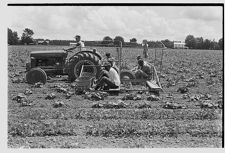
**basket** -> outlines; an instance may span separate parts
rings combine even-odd
[[[91,88],[95,77],[93,76],[96,76],[92,74],[94,73],[86,72],[82,71],[84,70],[83,67],[85,66],[82,66],[81,72],[79,77],[75,80],[75,90],[80,91],[89,90]]]
[[[80,77],[76,79],[75,82],[75,89],[78,90],[87,90],[91,88],[93,81],[94,78],[86,77]]]

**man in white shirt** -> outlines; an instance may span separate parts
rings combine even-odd
[[[119,73],[119,69],[116,65],[115,59],[112,57],[110,58],[108,58],[108,62],[110,63],[112,68],[114,68],[117,72],[118,73]]]
[[[116,70],[113,68],[112,68],[111,64],[107,62],[104,66],[105,66],[105,71],[106,69],[105,73],[102,74],[99,79],[95,88],[95,90],[97,90],[101,88],[103,88],[105,90],[114,89],[119,88],[120,84],[121,84],[120,77]]]
[[[76,39],[76,43],[75,46],[65,50],[70,51],[75,49],[78,48],[80,52],[81,50],[81,49],[85,47],[84,44],[83,40],[82,42],[81,40],[81,36],[77,35],[74,37]]]

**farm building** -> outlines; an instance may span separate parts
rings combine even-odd
[[[46,39],[47,40],[41,39],[35,39],[35,44],[40,45],[49,45],[49,43],[50,41]]]
[[[174,41],[174,48],[177,49],[186,49],[189,48],[184,45],[187,45],[183,42],[179,41]]]

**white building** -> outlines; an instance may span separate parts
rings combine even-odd
[[[186,45],[185,42],[178,41],[174,41],[174,48],[177,49],[187,49],[189,48],[184,45]]]
[[[35,39],[35,44],[40,45],[49,45],[50,41],[46,39],[47,40],[41,39]]]

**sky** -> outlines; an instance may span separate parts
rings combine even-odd
[[[28,6],[8,6],[7,10],[9,18],[8,27],[14,31],[17,31],[20,37],[25,28],[31,28],[34,32],[33,38],[55,39],[68,40],[73,40],[75,35],[80,34],[83,40],[101,40],[106,36],[110,36],[111,38],[115,38],[115,36],[122,36],[128,42],[131,38],[135,38],[141,43],[143,39],[152,40],[161,40],[168,39],[172,41],[184,41],[187,35],[191,34],[197,37],[201,37],[217,41],[222,37],[222,7],[218,6],[160,6]]]

